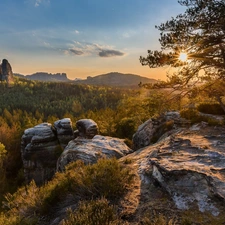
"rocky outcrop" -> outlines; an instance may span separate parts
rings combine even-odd
[[[68,163],[78,160],[82,160],[87,164],[97,162],[98,158],[107,157],[107,158],[114,157],[119,158],[131,152],[131,148],[127,147],[123,140],[117,138],[105,137],[97,135],[98,131],[98,126],[92,119],[84,119],[77,121],[76,125],[78,130],[74,134],[71,121],[69,118],[65,118],[54,122],[54,126],[48,123],[43,123],[32,128],[25,130],[25,131],[22,137],[21,151],[24,169],[25,178],[28,184],[32,179],[39,185],[40,185],[51,179],[57,170],[63,170]]]
[[[197,208],[200,212],[212,214],[214,216],[222,216],[225,209],[225,155],[224,151],[225,143],[225,129],[222,127],[210,127],[205,123],[201,123],[190,128],[185,128],[181,129],[157,143],[153,145],[141,149],[123,158],[122,161],[127,161],[131,162],[131,167],[136,169],[141,181],[140,183],[141,195],[146,200],[146,196],[150,195],[149,190],[156,193],[160,190],[168,195],[166,203],[173,210],[180,211]],[[154,195],[151,200],[153,206],[154,199],[158,205],[163,204],[156,200]],[[156,187],[153,190],[152,186]]]
[[[133,136],[133,146],[134,150],[141,149],[139,148],[145,147],[158,141],[158,140],[162,135],[168,131],[173,129],[175,124],[180,118],[180,114],[177,112],[169,112],[164,115],[156,119],[150,119],[148,120],[144,123],[139,126],[137,131]]]
[[[21,145],[22,145],[21,151],[24,168],[24,172],[25,178],[28,183],[33,179],[38,185],[42,184],[48,180],[52,178],[56,170],[56,162],[59,156],[62,151],[58,140],[56,134],[55,134],[51,124],[47,123],[43,123],[32,128],[26,129],[22,137],[22,141]]]
[[[81,119],[76,122],[77,131],[75,131],[75,136],[78,137],[78,136],[84,138],[91,139],[96,135],[98,134],[98,126],[93,120],[89,119]]]
[[[3,58],[2,63],[0,66],[0,81],[7,81],[8,84],[14,83],[12,82],[14,81],[12,69],[10,64],[9,63],[5,58],[4,60]]]
[[[21,152],[24,168],[24,173],[26,182],[28,183],[33,179],[39,186],[52,178],[56,171],[56,167],[57,161],[63,150],[68,143],[70,141],[74,138],[73,134],[72,123],[70,119],[66,118],[65,119],[59,120],[54,123],[54,126],[48,123],[43,123],[32,128],[25,130],[22,137],[21,148]]]
[[[65,148],[69,141],[70,141],[74,138],[74,134],[72,126],[72,123],[70,118],[66,118],[59,120],[55,122],[54,123],[54,127],[56,130],[58,140],[63,150]]]
[[[132,152],[132,150],[126,145],[122,139],[115,138],[98,135],[96,135],[91,139],[77,138],[69,142],[69,143],[61,155],[58,161],[57,166],[57,170],[62,171],[64,170],[66,165],[70,163],[78,160],[82,160],[85,164],[91,164],[96,163],[99,158],[110,158],[114,157],[118,159]]]
[[[91,136],[86,134],[89,127],[88,122],[94,123],[88,120],[81,120],[83,128],[78,127],[78,137],[70,141],[58,159],[57,166],[57,171],[63,171],[70,162],[81,160],[86,164],[96,163],[99,158],[107,157],[105,158],[115,157],[135,174],[135,183],[129,190],[129,192],[119,204],[121,215],[129,220],[129,224],[142,224],[141,218],[146,218],[146,215],[164,215],[168,220],[172,218],[179,224],[184,224],[183,217],[189,213],[187,224],[222,224],[220,221],[224,222],[225,198],[225,128],[221,126],[210,127],[205,121],[190,127],[183,127],[184,124],[189,125],[188,121],[182,120],[177,113],[172,112],[164,115],[161,124],[155,120],[148,121],[142,126],[144,127],[149,123],[158,127],[154,130],[160,137],[157,142],[153,145],[142,147],[134,152],[125,145],[122,139],[115,138],[98,135]],[[45,123],[25,131],[22,141],[22,151],[23,157],[29,180],[32,176],[36,178],[47,175],[49,171],[49,162],[46,158],[54,155],[52,151],[52,147],[57,145],[61,147],[58,141],[60,136],[58,133],[65,133],[61,129],[68,129],[68,134],[71,135],[71,123],[70,119],[65,119],[55,122],[56,129],[49,124]],[[47,224],[58,225],[66,215],[67,208],[75,207],[75,203],[70,193],[64,202],[59,202],[52,211],[56,210],[54,216],[50,216],[53,222]],[[163,126],[168,123],[171,124],[171,130],[165,132]],[[196,221],[199,215],[201,221]],[[48,168],[44,170],[44,165]],[[147,137],[142,130],[144,136]],[[61,213],[61,217],[57,216]]]

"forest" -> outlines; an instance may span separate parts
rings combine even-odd
[[[0,82],[0,144],[0,179],[1,183],[0,192],[0,200],[2,200],[5,192],[13,192],[24,182],[23,177],[22,162],[20,152],[21,137],[25,129],[30,128],[36,125],[44,122],[48,122],[52,124],[59,119],[65,118],[69,118],[73,121],[74,130],[76,129],[75,125],[77,120],[84,118],[92,119],[99,125],[99,133],[103,135],[112,136],[126,139],[128,145],[131,145],[132,136],[138,128],[138,126],[151,117],[159,115],[163,111],[171,109],[175,110],[180,108],[180,102],[176,101],[165,103],[165,93],[158,91],[153,91],[143,88],[135,89],[128,89],[93,86],[68,83],[31,81],[26,79],[16,78],[13,86],[9,88],[5,82]]]
[[[194,123],[206,120],[210,124],[215,125],[215,121],[197,115],[199,110],[204,113],[219,114],[224,115],[224,111],[213,96],[205,95],[203,92],[199,91],[202,87],[191,89],[182,99],[180,94],[176,94],[169,88],[165,88],[151,87],[143,85],[136,89],[129,89],[95,86],[68,83],[31,81],[26,79],[16,78],[13,86],[8,87],[6,82],[0,82],[0,110],[1,114],[0,119],[0,200],[2,204],[10,193],[19,193],[18,187],[24,188],[25,180],[24,182],[21,154],[21,138],[24,130],[44,122],[48,122],[52,124],[59,119],[66,118],[70,118],[73,123],[73,129],[76,130],[75,124],[77,120],[85,118],[92,119],[99,125],[99,134],[126,139],[125,143],[132,148],[132,137],[140,125],[150,118],[156,118],[165,112],[173,110],[180,111],[181,115]],[[61,174],[61,178],[58,177],[53,180],[53,187],[61,182],[66,182]],[[99,204],[108,207],[108,203],[105,199],[91,203],[95,206]],[[42,189],[48,192],[48,186],[44,186]],[[109,162],[101,162],[107,167]],[[117,178],[121,172],[115,171]],[[195,104],[196,108],[188,107]],[[34,188],[33,183],[28,188]],[[0,208],[3,213],[5,208]],[[82,207],[90,207],[85,205]],[[98,164],[95,168],[98,169]],[[32,223],[29,220],[28,224]],[[3,215],[2,219],[5,220]],[[13,202],[18,200],[12,200]]]
[[[224,24],[225,6],[224,0],[179,0],[178,4],[187,8],[184,12],[157,26],[160,35],[159,42],[162,50],[147,50],[147,56],[139,56],[140,64],[151,68],[170,67],[174,69],[172,73],[168,74],[166,81],[162,81],[152,84],[139,84],[137,89],[109,87],[57,82],[44,82],[27,80],[22,78],[15,78],[14,84],[9,86],[5,81],[0,81],[0,208],[0,225],[27,225],[48,223],[50,214],[48,210],[54,211],[55,203],[61,204],[66,198],[73,197],[75,204],[74,211],[68,209],[68,215],[59,223],[64,225],[129,224],[129,216],[120,215],[121,203],[129,200],[124,197],[126,193],[129,199],[129,192],[138,182],[145,186],[144,182],[139,182],[130,165],[136,166],[138,162],[132,162],[133,159],[125,158],[122,163],[115,159],[102,159],[93,164],[85,165],[79,160],[68,165],[64,172],[55,174],[52,180],[42,186],[38,187],[33,181],[29,184],[25,184],[21,154],[21,137],[26,129],[44,122],[52,123],[63,118],[70,118],[73,124],[73,129],[76,130],[76,121],[85,118],[94,120],[98,125],[100,135],[122,138],[127,145],[132,149],[132,138],[139,126],[149,119],[154,120],[169,111],[179,111],[181,117],[187,120],[187,133],[191,132],[188,126],[205,121],[208,127],[213,126],[211,138],[215,136],[213,132],[219,127],[224,129],[224,117],[218,122],[211,114],[225,116],[224,84],[225,86],[225,28]],[[220,215],[223,221],[207,220],[208,214],[203,211],[194,210],[191,220],[180,220],[179,224],[185,225],[212,224],[224,224],[224,215]],[[149,225],[176,225],[176,215],[165,217],[162,211],[162,216],[156,215],[156,220],[150,220],[148,215],[141,214],[140,224]],[[164,202],[168,201],[168,195],[159,196],[157,192],[160,188],[160,183],[153,180],[152,185],[159,189],[154,193],[148,190],[149,195],[154,195]],[[208,145],[194,147],[194,151],[202,150],[204,158],[207,151],[211,155]],[[177,152],[166,152],[166,156],[171,155],[176,157],[181,149],[180,147]],[[209,177],[205,181],[210,187],[208,193],[213,193]],[[155,158],[154,154],[146,156],[145,160],[151,164],[151,157]],[[224,172],[224,164],[219,168],[214,168],[210,173],[217,170]],[[137,157],[143,153],[139,149],[133,154]],[[159,148],[154,150],[157,154],[161,157]],[[223,198],[221,196],[212,194],[218,200]],[[212,161],[216,161],[220,154],[213,157]],[[194,184],[198,188],[199,177]],[[136,193],[138,197],[149,197]],[[151,214],[157,211],[157,206]],[[173,142],[180,142],[179,138]],[[150,172],[146,170],[146,177]],[[202,188],[199,193],[205,192]],[[165,182],[162,175],[161,181]],[[172,134],[170,140],[174,139]],[[188,188],[187,184],[183,189]],[[192,130],[195,135],[196,130]],[[166,157],[166,167],[168,161]],[[190,182],[189,178],[185,181]],[[219,137],[221,133],[219,129]]]
[[[129,146],[132,147],[132,137],[139,125],[150,118],[159,116],[162,113],[171,110],[183,110],[183,114],[188,118],[194,114],[187,113],[185,107],[192,102],[198,102],[199,109],[206,113],[214,110],[216,114],[224,113],[218,103],[211,98],[200,95],[194,96],[190,94],[185,98],[181,99],[179,95],[169,94],[171,89],[151,89],[143,87],[136,89],[127,89],[67,83],[34,81],[18,78],[16,78],[13,86],[9,88],[5,82],[0,82],[0,115],[0,154],[1,158],[0,163],[0,178],[1,182],[0,193],[0,201],[6,192],[13,192],[24,182],[23,178],[22,159],[21,161],[20,148],[21,138],[24,130],[44,122],[48,122],[52,124],[59,119],[68,118],[72,119],[74,131],[76,129],[75,125],[77,120],[85,118],[92,119],[99,125],[99,134],[114,137],[124,138]]]

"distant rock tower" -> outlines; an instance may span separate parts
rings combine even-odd
[[[11,66],[8,61],[9,60],[4,59],[3,58],[2,63],[0,66],[0,81],[7,81],[8,84],[12,84],[14,80],[13,74]]]

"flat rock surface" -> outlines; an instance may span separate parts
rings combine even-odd
[[[146,201],[147,196],[152,196],[151,203],[147,204],[154,204],[154,199],[157,203],[157,207],[163,203],[156,200],[157,192],[161,190],[160,196],[164,195],[166,200],[167,209],[180,211],[191,210],[197,210],[202,213],[208,213],[214,217],[223,216],[225,208],[225,127],[210,127],[206,125],[202,126],[199,124],[188,129],[184,128],[178,130],[170,136],[151,146],[145,147],[121,159],[124,162],[130,162],[132,168],[135,168],[140,178],[139,195],[140,202],[137,211],[141,209]],[[151,190],[155,193],[153,196]],[[154,186],[154,188],[149,188]]]

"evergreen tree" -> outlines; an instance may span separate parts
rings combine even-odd
[[[179,0],[179,4],[186,7],[186,11],[182,14],[180,14],[166,22],[156,27],[159,31],[161,31],[159,40],[161,45],[161,51],[156,51],[148,50],[148,54],[147,57],[140,57],[140,61],[142,65],[147,65],[151,68],[154,68],[169,65],[173,67],[178,67],[182,66],[178,73],[174,74],[170,79],[172,78],[173,82],[184,86],[197,78],[198,80],[202,79],[206,80],[225,79],[225,0]],[[185,59],[187,56],[187,62]]]

